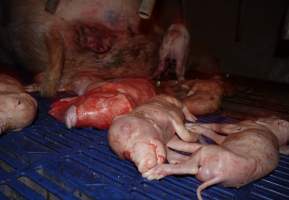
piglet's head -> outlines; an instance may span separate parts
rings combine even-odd
[[[19,130],[28,125],[33,121],[36,111],[37,107],[37,103],[29,94],[25,93],[7,93],[5,94],[1,94],[0,97],[0,106],[1,104],[0,113],[0,133],[5,131],[6,130]]]
[[[257,120],[257,123],[261,124],[265,126],[271,131],[272,131],[277,138],[278,138],[279,144],[281,146],[282,146],[288,143],[289,139],[289,122],[283,119],[281,119],[275,116],[273,116],[271,117],[265,118],[261,118]]]

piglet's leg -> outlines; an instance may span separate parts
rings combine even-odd
[[[175,130],[175,131],[179,137],[183,140],[187,142],[194,142],[198,140],[199,135],[195,133],[190,133],[185,127],[182,119],[174,113],[172,112],[170,112],[170,120]]]
[[[205,136],[211,139],[217,143],[217,144],[221,144],[225,139],[227,137],[218,134],[213,131],[210,129],[206,127],[203,127],[203,124],[187,123],[185,125],[187,129],[194,133],[200,134]]]
[[[185,71],[185,62],[184,64],[185,58],[187,56],[183,55],[181,56],[179,56],[176,60],[176,73],[178,81],[182,81],[186,79],[184,79]],[[186,53],[185,51],[184,53]]]
[[[161,56],[158,67],[154,72],[152,76],[153,80],[155,78],[159,78],[159,77],[164,70],[165,72],[166,65],[165,56],[163,56],[162,58]]]
[[[194,122],[198,119],[188,110],[187,106],[183,106],[183,109],[182,110],[184,114],[186,120],[192,122]]]
[[[39,90],[39,84],[35,83],[31,84],[25,86],[25,91],[28,92],[38,92]]]
[[[202,146],[201,144],[197,143],[193,143],[185,142],[181,140],[176,136],[175,136],[167,143],[167,147],[168,147],[175,150],[180,151],[181,151],[189,153],[193,153],[200,149]]]
[[[190,96],[195,95],[196,91],[197,91],[197,87],[195,86],[193,86],[189,91],[187,94],[187,96]]]
[[[184,155],[180,153],[174,151],[168,148],[167,149],[167,159],[170,164],[178,164],[190,158],[190,156]]]
[[[243,131],[246,128],[244,127],[243,127],[238,124],[228,124],[212,123],[204,123],[200,125],[203,127],[205,127],[219,133],[224,133],[222,134],[230,135],[230,134]]]
[[[45,41],[47,49],[49,62],[46,71],[45,69],[44,77],[45,77],[41,84],[40,89],[41,95],[43,96],[50,97],[55,95],[57,91],[57,88],[59,84],[64,63],[64,42],[62,37],[59,31],[54,27],[52,27],[52,28],[47,34],[45,38]]]
[[[184,161],[178,164],[164,164],[156,165],[156,166],[145,173],[144,172],[143,177],[147,178],[148,180],[152,180],[157,179],[157,180],[169,175],[179,175],[190,174],[194,175],[198,173],[200,161],[200,153],[196,153],[187,160]]]

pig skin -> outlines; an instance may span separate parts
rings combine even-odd
[[[26,93],[23,86],[15,79],[9,76],[4,74],[0,74],[0,134],[7,131],[18,131],[27,126],[31,124],[36,114],[37,108],[37,103],[33,97]]]
[[[184,114],[182,113],[183,105],[175,98],[165,95],[158,95],[147,102],[137,107],[130,113],[116,117],[113,121],[108,132],[108,138],[109,144],[112,149],[120,158],[132,160],[137,167],[139,172],[143,174],[144,173],[153,167],[164,162],[166,158],[166,148],[165,146],[176,134],[185,140],[196,141],[196,136],[189,133],[184,126]],[[194,120],[193,116],[186,115],[189,120]]]
[[[249,121],[241,122],[241,124],[210,124],[204,125],[205,127],[220,131],[222,133],[227,135],[219,145],[202,145],[195,143],[187,143],[183,145],[174,146],[176,150],[192,153],[192,155],[185,158],[182,157],[179,161],[174,161],[174,164],[165,164],[159,165],[144,174],[145,177],[151,180],[154,179],[159,179],[165,176],[175,174],[191,174],[196,175],[197,178],[203,182],[197,189],[197,193],[198,199],[202,199],[201,191],[210,186],[220,183],[227,187],[240,187],[264,176],[268,174],[277,167],[279,159],[278,147],[279,149],[278,139],[274,133],[267,126],[271,127],[279,120],[266,121],[267,122],[266,126],[259,124],[254,121]],[[192,147],[197,146],[199,149],[191,151],[187,148],[185,148],[186,145]],[[280,128],[274,132],[280,132]],[[288,128],[286,133],[288,136]]]
[[[58,120],[65,123],[68,128],[77,127],[92,127],[104,129],[109,127],[114,117],[130,112],[135,106],[143,103],[154,96],[155,96],[155,88],[149,80],[138,78],[130,78],[126,79],[118,79],[107,81],[96,81],[87,86],[83,96],[61,99],[53,103],[49,112],[49,114],[53,116]]]
[[[4,27],[0,27],[0,31],[2,36],[2,41],[8,52],[13,52],[13,58],[20,64],[35,73],[44,73],[44,78],[38,88],[43,96],[54,96],[63,79],[68,81],[74,76],[84,71],[90,73],[95,73],[105,79],[124,77],[141,76],[151,76],[158,60],[157,55],[158,48],[162,42],[161,35],[164,31],[159,28],[154,20],[143,22],[137,15],[141,0],[129,0],[125,2],[120,0],[64,0],[60,1],[54,15],[45,11],[45,1],[31,0],[20,1],[16,0],[3,0],[11,7],[7,9],[9,17]],[[178,78],[182,78],[184,70],[184,64],[182,56],[174,54],[172,59],[181,59],[178,65],[177,70]],[[174,46],[170,45],[170,52],[184,53],[183,50],[179,50],[179,42]],[[163,70],[158,70],[159,74]]]

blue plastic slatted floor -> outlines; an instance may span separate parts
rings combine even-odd
[[[56,200],[65,199],[80,199],[84,200],[97,199],[134,199],[138,200],[147,199],[163,200],[165,199],[172,200],[179,199],[181,200],[196,199],[196,188],[201,183],[192,176],[173,176],[167,177],[159,181],[150,181],[143,179],[131,162],[118,159],[109,148],[106,137],[107,132],[88,128],[82,129],[67,129],[62,125],[47,115],[49,104],[47,100],[39,99],[39,114],[34,124],[20,132],[7,134],[0,138],[0,199],[31,199],[35,200],[42,199]],[[260,180],[239,189],[235,189],[225,188],[221,186],[214,186],[204,191],[203,194],[204,199],[252,199],[257,200],[262,199],[266,200],[271,199],[289,199],[289,157],[285,156],[281,156],[279,167],[270,175]],[[224,122],[226,118],[218,116],[210,116],[200,120],[207,122],[213,121]]]

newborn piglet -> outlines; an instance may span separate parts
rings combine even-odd
[[[175,61],[176,65],[176,72],[177,78],[179,81],[184,80],[185,71],[185,67],[187,63],[189,47],[190,36],[188,31],[186,27],[182,24],[180,23],[175,23],[177,24],[172,24],[169,28],[163,39],[163,41],[159,51],[159,65],[155,72],[154,71],[153,78],[154,78],[158,77],[162,72],[166,71],[167,65],[169,63]]]
[[[23,86],[15,79],[9,76],[4,74],[0,74],[0,134],[10,130],[14,131],[18,131],[27,126],[31,124],[36,114],[37,107],[37,103],[33,97],[26,93]]]
[[[275,116],[270,116],[272,117],[259,118],[255,120],[245,120],[238,123],[221,124],[217,123],[213,123],[199,124],[195,123],[194,124],[190,124],[186,127],[191,129],[191,131],[201,133],[206,136],[210,138],[218,144],[222,142],[226,137],[228,135],[239,132],[243,131],[259,126],[259,128],[268,129],[277,137],[279,146],[279,152],[284,154],[289,155],[289,148],[288,144],[289,138],[289,122],[283,119],[281,119]],[[223,135],[216,134],[221,132]]]
[[[222,99],[224,92],[224,83],[219,77],[215,77],[210,79],[199,79],[180,81],[173,80],[165,81],[160,82],[158,89],[159,93],[163,93],[171,95],[181,100],[186,106],[192,114],[197,115],[202,115],[212,113],[217,111],[220,107]]]
[[[198,187],[197,192],[198,199],[202,199],[201,191],[210,186],[221,183],[226,187],[240,187],[264,176],[268,174],[277,167],[279,159],[278,146],[278,136],[276,137],[275,132],[282,132],[282,127],[273,125],[279,120],[275,119],[264,122],[266,126],[260,124],[253,121],[247,121],[240,124],[219,124],[203,124],[202,131],[204,127],[209,129],[211,128],[227,135],[218,141],[219,145],[203,145],[195,143],[189,143],[183,142],[183,145],[169,145],[176,150],[191,153],[193,154],[190,156],[180,156],[173,161],[170,161],[170,164],[162,164],[156,166],[142,175],[150,180],[155,179],[159,179],[166,176],[176,174],[190,174],[195,175],[203,183]],[[201,130],[193,126],[201,126],[200,125],[187,125],[192,131]],[[273,133],[267,126],[277,128]],[[214,140],[214,137],[210,138]]]
[[[114,119],[110,127],[108,136],[109,144],[113,151],[121,158],[131,160],[135,163],[140,173],[144,173],[153,167],[164,162],[166,159],[166,145],[175,135],[175,133],[181,138],[186,141],[196,141],[197,136],[187,131],[184,125],[184,114],[189,121],[195,120],[194,116],[192,116],[178,100],[172,97],[165,95],[157,95],[147,102],[137,107],[131,112],[128,114],[119,116]]]

